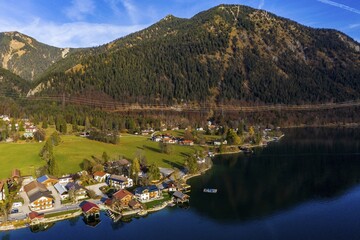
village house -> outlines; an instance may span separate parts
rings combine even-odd
[[[40,213],[33,211],[28,214],[28,218],[29,218],[31,222],[37,222],[44,218],[44,213]]]
[[[161,191],[156,185],[153,185],[149,186],[139,187],[134,190],[135,197],[141,202],[147,201],[154,200],[160,197],[161,195]]]
[[[162,141],[162,137],[160,136],[153,136],[151,139],[152,141],[157,142],[161,142]]]
[[[65,186],[59,183],[56,183],[54,186],[54,187],[59,194],[60,197],[62,201],[68,198],[69,198],[69,194],[67,188],[66,190]]]
[[[165,168],[159,167],[159,170],[163,178],[167,178],[171,176],[174,172],[174,170],[170,168]]]
[[[4,201],[6,198],[4,186],[5,186],[6,182],[2,181],[0,181],[0,201]]]
[[[72,193],[74,198],[74,199],[78,201],[79,200],[87,198],[87,193],[86,189],[78,184],[79,183],[69,182],[65,187],[67,190],[69,194],[69,196],[70,198]]]
[[[94,180],[96,180],[98,182],[105,182],[106,178],[110,176],[111,175],[103,171],[98,171],[94,173],[93,176]]]
[[[191,140],[184,140],[183,142],[182,140],[182,145],[189,146],[193,146],[194,144],[195,143]]]
[[[21,175],[20,170],[16,169],[14,169],[13,168],[11,177],[12,181],[14,181],[18,183],[21,181]]]
[[[91,217],[98,218],[100,217],[100,207],[95,204],[91,202],[85,201],[84,201],[78,206],[80,206],[83,213],[86,219],[87,218]]]
[[[130,178],[126,177],[122,175],[121,176],[117,175],[110,175],[106,180],[106,182],[108,185],[117,189],[120,189],[129,188],[133,186],[133,180]]]
[[[29,199],[29,208],[33,211],[37,211],[41,210],[50,209],[54,207],[54,198],[51,194],[51,191],[48,190],[45,185],[36,181],[33,181],[28,184],[24,186],[24,190],[27,195]]]
[[[177,143],[176,139],[174,138],[167,137],[163,139],[163,143],[169,144],[173,144]]]
[[[162,188],[162,191],[167,192],[173,192],[177,191],[178,187],[177,184],[176,184],[172,181],[167,181],[169,182],[164,182],[160,185],[162,185],[161,188],[159,186],[158,188],[161,189]]]
[[[38,178],[37,179],[38,182],[43,184],[48,187],[49,186],[54,185],[60,181],[55,177],[47,175],[43,175],[45,176],[42,176]]]
[[[134,210],[139,209],[143,208],[142,207],[142,204],[138,201],[136,199],[132,199],[129,203],[129,207]]]
[[[189,201],[189,195],[183,193],[179,191],[175,191],[177,192],[174,192],[173,197],[173,201],[177,203],[183,203]]]
[[[7,115],[0,115],[0,119],[1,119],[5,122],[9,122],[10,121],[10,117]]]
[[[123,189],[113,194],[112,199],[112,203],[120,203],[121,207],[129,207],[129,205],[130,201],[134,199],[134,195],[130,192],[125,189]]]
[[[59,178],[58,179],[58,183],[65,186],[67,184],[70,182],[73,182],[73,179],[71,175],[65,175]]]
[[[104,167],[105,171],[109,173],[128,176],[130,175],[130,169],[131,163],[126,159],[123,159],[119,160],[111,162],[107,162]]]
[[[154,130],[152,129],[145,129],[147,130],[142,130],[141,133],[141,135],[145,136],[150,134],[154,132]]]

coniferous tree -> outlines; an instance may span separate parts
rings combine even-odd
[[[132,163],[131,168],[131,175],[134,179],[135,180],[135,184],[138,184],[138,179],[140,171],[140,164],[138,158],[135,157]]]

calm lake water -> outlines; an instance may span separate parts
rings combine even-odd
[[[360,129],[340,129],[321,128],[317,129],[297,129],[285,130],[286,136],[279,142],[270,144],[267,148],[259,149],[252,155],[237,155],[219,156],[214,159],[214,167],[204,175],[189,181],[192,186],[190,208],[184,209],[175,207],[166,209],[143,218],[133,219],[129,222],[112,223],[104,214],[100,224],[94,228],[85,225],[82,218],[57,223],[45,231],[34,233],[27,229],[0,233],[1,239],[140,239],[279,239],[360,239]],[[203,188],[218,188],[218,194],[202,193]]]

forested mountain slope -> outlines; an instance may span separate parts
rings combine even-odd
[[[57,48],[40,43],[34,39],[18,32],[5,32],[0,34],[0,66],[16,74],[29,81],[34,80],[54,63],[67,56],[73,49],[66,48],[66,49]]]
[[[306,103],[339,102],[360,98],[360,45],[344,34],[335,30],[315,29],[307,27],[264,11],[236,5],[221,5],[196,15],[190,19],[180,19],[170,15],[147,29],[117,40],[103,46],[75,53],[51,67],[38,81],[31,95],[47,95],[63,93],[74,95],[80,95],[91,91],[93,97],[106,95],[115,100],[128,103],[160,103],[169,104],[193,102],[200,103],[271,103],[297,104]]]

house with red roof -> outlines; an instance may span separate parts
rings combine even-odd
[[[94,203],[88,201],[84,201],[78,206],[80,206],[82,211],[85,216],[85,217],[94,216],[98,216],[100,211],[100,207]]]
[[[124,189],[123,189],[113,194],[112,199],[112,203],[119,202],[122,207],[127,207],[132,199],[134,199],[134,195],[130,192]]]
[[[94,180],[96,180],[98,182],[105,182],[106,178],[111,175],[103,171],[98,171],[94,173],[93,176]]]

